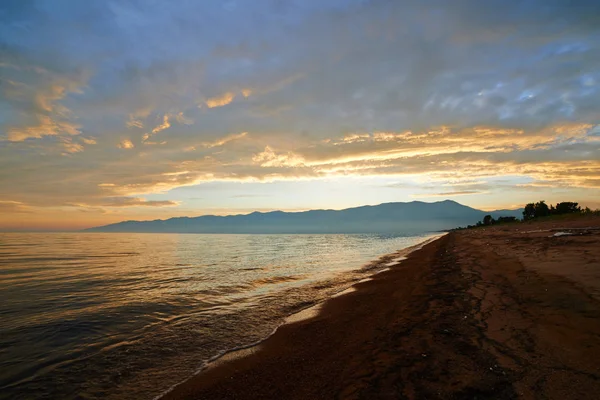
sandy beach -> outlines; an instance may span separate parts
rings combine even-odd
[[[592,399],[600,393],[600,232],[600,217],[579,217],[503,225],[452,232],[414,252],[405,260],[365,282],[355,285],[355,290],[328,300],[313,317],[285,325],[261,345],[241,352],[227,361],[220,361],[165,395],[164,399],[511,399]]]

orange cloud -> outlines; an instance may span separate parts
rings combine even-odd
[[[209,98],[203,103],[209,108],[213,108],[225,106],[233,102],[237,93],[229,91],[219,96]],[[248,88],[244,88],[237,94],[241,94],[245,99],[253,94],[253,90]]]
[[[291,152],[283,153],[276,153],[270,146],[266,146],[263,152],[257,154],[252,157],[252,161],[258,164],[262,167],[291,167],[303,165],[305,161],[302,157],[295,154]]]
[[[33,212],[32,209],[25,204],[21,202],[15,201],[0,200],[0,213],[29,213]]]
[[[54,120],[50,116],[44,115],[37,115],[33,118],[37,121],[33,124],[22,126],[15,126],[7,128],[7,137],[9,141],[18,142],[30,139],[38,139],[47,136],[54,136],[63,134],[72,135],[78,135],[80,132],[80,125],[65,121]]]
[[[166,113],[163,117],[163,122],[157,126],[152,130],[152,134],[155,134],[171,127],[171,125],[169,121],[169,117]]]
[[[221,107],[227,105],[231,103],[235,97],[235,94],[232,92],[227,92],[222,95],[217,97],[210,98],[205,101],[206,106],[209,108]]]
[[[143,123],[141,120],[137,119],[132,115],[130,115],[128,121],[126,122],[126,126],[130,128],[140,128],[140,129],[144,127]]]
[[[206,142],[202,144],[204,147],[209,148],[217,147],[222,146],[227,143],[241,139],[247,136],[248,132],[241,132],[243,133],[229,135],[224,137],[224,138],[211,142]]]
[[[436,193],[424,194],[417,194],[411,195],[411,197],[415,198],[419,198],[442,197],[450,197],[467,195],[482,194],[488,193],[487,191],[467,190],[463,191],[453,191]]]
[[[101,204],[101,206],[108,207],[136,207],[140,206],[145,207],[171,207],[179,205],[181,203],[177,202],[168,200],[162,201],[147,200],[143,198],[135,197],[114,197],[116,198],[111,198]]]
[[[131,149],[135,147],[133,143],[128,139],[124,139],[119,143],[118,147],[124,149]]]
[[[80,152],[84,150],[84,146],[82,144],[74,142],[71,137],[61,137],[59,139],[62,145],[63,149],[65,153],[70,154]]]
[[[81,87],[83,79],[79,76],[74,77],[56,76],[43,69],[28,68],[27,71],[32,74],[35,80],[40,82],[36,85],[23,83],[7,79],[9,88],[3,93],[9,101],[18,103],[24,112],[20,113],[16,121],[6,126],[7,140],[14,142],[20,142],[29,139],[37,139],[47,136],[54,136],[67,135],[74,136],[80,134],[81,125],[71,121],[72,111],[60,103],[71,93],[82,93]]]

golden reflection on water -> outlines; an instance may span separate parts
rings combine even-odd
[[[369,274],[359,268],[372,259],[422,241],[424,237],[401,237],[370,235],[235,235],[86,233],[24,234],[0,234],[0,347],[2,354],[0,374],[0,396],[67,398],[75,396],[94,398],[150,398],[194,372],[206,360],[224,351],[264,338],[289,315],[338,292]]]

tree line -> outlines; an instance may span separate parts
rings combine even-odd
[[[534,203],[529,203],[524,207],[522,220],[525,221],[531,220],[537,218],[557,215],[574,214],[589,214],[600,215],[600,210],[592,210],[588,207],[582,209],[577,202],[562,202],[548,206],[543,199],[541,201]],[[490,215],[485,215],[482,221],[477,222],[475,226],[469,224],[468,228],[483,226],[490,226],[495,224],[516,222],[521,221],[516,217],[512,216],[495,219]]]
[[[549,207],[543,200],[536,203],[528,203],[525,207],[523,213],[523,220],[529,220],[540,217],[544,217],[552,215],[559,215],[576,213],[580,213],[583,211],[577,202],[565,202],[557,203],[556,206],[550,205]],[[590,212],[589,207],[586,211]]]

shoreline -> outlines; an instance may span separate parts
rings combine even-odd
[[[372,280],[374,276],[387,271],[393,266],[397,266],[403,261],[412,253],[421,249],[425,246],[447,235],[447,231],[432,233],[430,237],[414,245],[383,255],[378,258],[363,265],[357,270],[369,271],[377,269],[367,277],[356,282],[324,299],[299,310],[285,317],[282,323],[275,327],[271,333],[265,337],[249,344],[236,347],[220,353],[208,359],[194,374],[151,399],[156,400],[166,399],[171,392],[181,385],[185,385],[188,381],[193,380],[208,370],[251,354],[259,350],[261,345],[270,339],[281,327],[310,319],[317,316],[324,304],[333,299],[354,291],[356,285]],[[377,268],[383,265],[382,269]]]
[[[190,399],[197,398],[202,399],[217,398],[262,398],[262,396],[249,396],[238,393],[222,397],[218,394],[197,395],[198,386],[211,385],[217,375],[216,381],[227,380],[229,373],[237,370],[237,364],[247,362],[260,364],[261,353],[266,347],[271,346],[270,342],[277,336],[288,336],[287,330],[302,330],[304,325],[316,320],[327,317],[328,312],[326,308],[330,303],[339,301],[360,291],[360,286],[368,285],[380,276],[392,271],[391,266],[387,266],[375,272],[368,277],[358,282],[330,297],[316,304],[312,305],[289,316],[288,319],[318,306],[318,312],[308,317],[289,323],[285,322],[279,326],[266,338],[251,345],[230,351],[218,356],[202,368],[194,375],[169,390],[154,400]],[[448,235],[448,233],[439,234],[422,242],[397,252],[384,255],[362,267],[368,270],[383,265],[392,263],[397,266],[408,260],[412,255],[426,247],[433,245]],[[355,289],[345,295],[340,294],[350,289]],[[395,262],[391,261],[399,257],[404,258]],[[259,357],[256,361],[250,360],[254,357]],[[273,397],[266,398],[278,398],[279,394]],[[230,358],[226,356],[233,354]]]
[[[325,301],[320,312],[310,318],[283,325],[253,351],[206,369],[164,394],[160,399],[355,398],[535,398],[540,395],[550,398],[584,398],[600,390],[600,373],[596,361],[600,353],[600,231],[580,231],[570,236],[548,237],[547,232],[531,232],[543,228],[553,228],[551,222],[538,222],[452,232],[414,251],[398,265],[373,275],[371,280],[354,284],[355,290]],[[600,218],[557,222],[559,229],[599,227]]]

